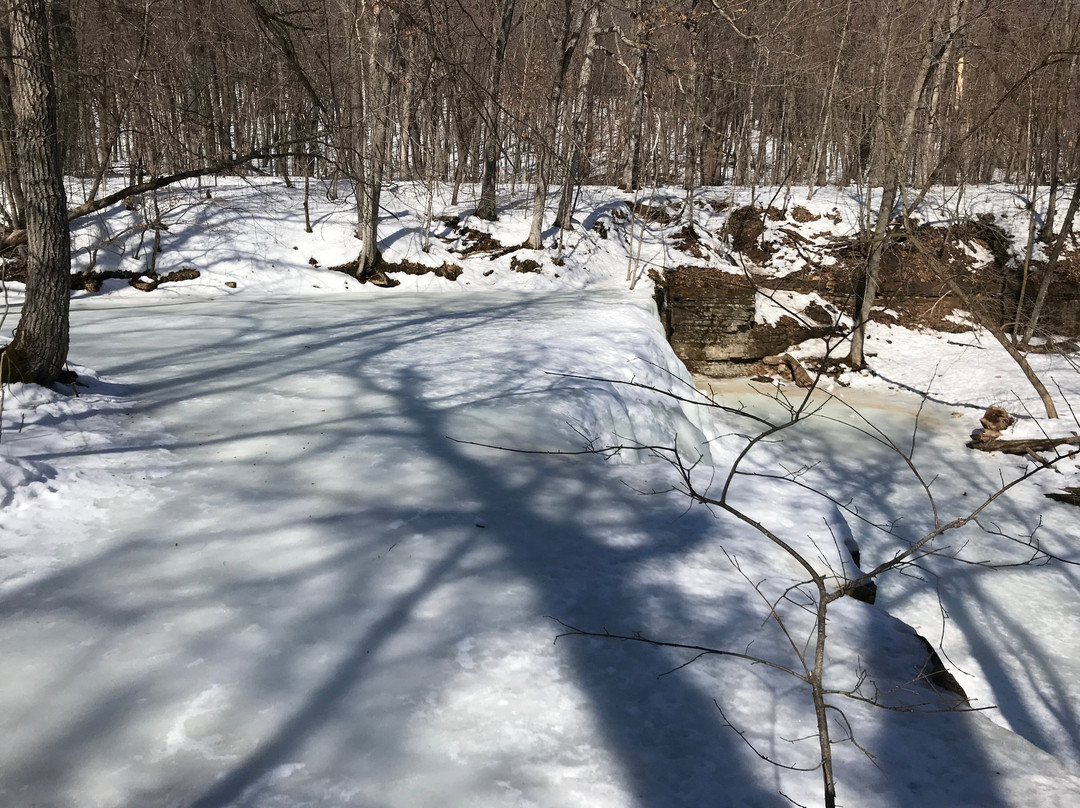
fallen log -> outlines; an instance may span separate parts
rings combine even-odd
[[[156,190],[186,179],[222,173],[260,159],[274,159],[279,157],[296,156],[293,152],[272,152],[260,149],[207,166],[175,173],[128,186],[104,197],[88,201],[69,209],[67,215],[68,223],[109,207],[130,197]],[[18,229],[5,233],[0,232],[0,252],[27,243],[27,233],[25,229]]]
[[[1066,487],[1060,492],[1055,492],[1045,493],[1044,496],[1050,499],[1060,502],[1077,506],[1080,506],[1080,487]]]
[[[984,441],[972,440],[967,443],[967,447],[987,452],[1000,452],[1017,455],[1026,455],[1041,452],[1051,451],[1060,446],[1080,447],[1080,434],[1061,438],[1023,439],[1006,439],[996,438]]]

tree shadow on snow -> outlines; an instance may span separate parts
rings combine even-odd
[[[165,315],[135,320],[145,350],[122,356],[98,346],[98,370],[130,383],[140,413],[184,428],[174,449],[186,464],[132,504],[154,512],[117,517],[119,535],[42,580],[0,598],[5,640],[57,644],[35,694],[45,714],[25,718],[41,727],[16,736],[21,750],[4,759],[4,784],[46,804],[58,804],[104,772],[130,767],[114,790],[117,805],[171,804],[205,808],[319,799],[329,804],[412,805],[523,800],[552,805],[580,792],[598,803],[626,794],[640,808],[712,805],[782,806],[778,775],[725,726],[716,708],[718,677],[689,675],[658,676],[680,660],[649,648],[572,637],[559,640],[547,614],[583,627],[627,633],[685,621],[687,641],[710,630],[720,639],[743,630],[738,610],[705,610],[664,577],[671,566],[713,545],[719,522],[677,498],[645,497],[619,483],[620,472],[596,458],[519,457],[450,441],[447,436],[526,449],[554,434],[573,441],[573,428],[549,427],[572,383],[542,373],[592,367],[573,363],[574,346],[555,339],[532,356],[514,349],[513,334],[542,327],[566,302],[556,297],[525,301],[441,300],[433,313],[430,300],[291,304],[228,303],[200,309],[179,327]],[[80,339],[105,346],[116,315],[103,308],[80,317]],[[911,804],[907,785],[887,785],[882,804]],[[44,664],[32,647],[7,665]],[[472,390],[444,382],[448,373],[476,381]],[[990,777],[980,804],[999,804]],[[978,773],[982,764],[976,751],[965,763]]]

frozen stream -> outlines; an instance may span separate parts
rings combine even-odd
[[[877,605],[908,623],[945,652],[946,664],[977,707],[994,706],[987,715],[1071,763],[1080,763],[1080,675],[1075,656],[1080,644],[1080,574],[1075,507],[1048,502],[1034,483],[1025,483],[979,515],[979,524],[947,535],[936,543],[937,552],[902,574],[891,573],[880,579]],[[775,452],[788,472],[806,464],[800,483],[828,493],[862,517],[846,517],[862,549],[864,570],[884,561],[932,528],[934,506],[942,523],[970,512],[987,496],[1031,465],[1027,459],[971,451],[964,446],[982,411],[979,407],[923,399],[894,385],[850,389],[829,382],[829,395],[815,394],[814,401],[825,404],[819,417],[812,418]],[[783,410],[768,399],[769,386],[741,380],[698,379],[696,384],[727,405],[739,404],[782,421]],[[1002,538],[997,532],[1024,539],[1033,533],[1036,544],[1072,563],[1024,564],[1034,556],[1029,546]],[[908,454],[933,496],[933,503],[899,453]],[[895,444],[895,450],[863,434],[878,429]],[[1049,491],[1060,476],[1046,471],[1040,479]],[[789,384],[784,392],[795,403],[802,393]]]
[[[666,383],[675,366],[644,294],[580,293],[525,296],[506,294],[139,303],[83,300],[74,309],[74,358],[109,379],[87,393],[125,405],[32,424],[3,438],[12,452],[41,425],[57,433],[57,447],[20,456],[56,469],[0,514],[7,554],[0,589],[0,802],[18,808],[225,808],[489,806],[777,806],[818,800],[818,777],[765,764],[721,721],[717,703],[760,749],[805,764],[815,753],[781,738],[807,735],[806,702],[796,682],[758,667],[709,663],[657,680],[684,658],[645,647],[586,640],[553,641],[557,629],[546,615],[614,631],[645,631],[742,646],[763,625],[762,612],[725,559],[730,551],[754,574],[798,575],[754,536],[674,496],[642,496],[671,483],[667,466],[497,452],[453,442],[447,436],[520,448],[573,449],[583,439],[694,442],[713,427],[707,415],[643,393],[556,376],[545,371]],[[853,705],[848,712],[879,767],[848,744],[836,747],[842,792],[853,805],[1067,805],[1080,792],[1076,647],[1077,585],[1069,569],[995,571],[960,566],[941,597],[951,617],[946,643],[972,696],[1002,704],[998,720],[1058,756],[1057,760],[977,715],[907,715]],[[858,444],[838,428],[791,439],[791,459],[823,459],[812,481],[860,502],[871,520],[909,517],[887,541],[852,523],[866,556],[884,553],[925,521],[889,453]],[[854,602],[838,613],[836,663],[867,659],[907,670],[915,647],[906,628]],[[995,475],[987,458],[968,459],[956,435],[971,429],[945,407],[928,411],[927,466],[956,472],[936,485],[950,507]],[[819,531],[820,501],[753,480],[746,501],[791,531]],[[936,640],[927,584],[902,578],[882,583],[882,604]],[[753,648],[766,656],[783,650],[766,635]],[[1046,528],[1059,541],[1069,536],[1052,518]],[[903,411],[888,428],[904,432]]]

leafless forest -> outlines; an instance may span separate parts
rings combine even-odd
[[[685,0],[210,0],[0,0],[0,226],[5,250],[27,243],[34,257],[33,200],[46,185],[35,178],[53,176],[52,203],[63,203],[60,173],[82,177],[88,198],[67,212],[69,220],[183,177],[232,170],[271,172],[293,182],[325,181],[330,194],[355,199],[360,252],[356,263],[359,278],[377,264],[376,233],[383,183],[403,179],[452,185],[479,184],[476,217],[495,219],[499,189],[560,199],[554,225],[570,228],[575,191],[583,182],[635,189],[658,185],[792,185],[855,184],[883,190],[865,222],[866,286],[859,293],[852,365],[862,366],[861,331],[874,300],[878,265],[897,216],[929,186],[997,182],[1014,183],[1028,199],[1041,187],[1047,200],[1037,234],[1049,244],[1071,229],[1075,205],[1056,223],[1056,201],[1080,179],[1080,82],[1080,2],[1058,0]],[[46,263],[58,268],[53,320],[65,319],[66,258],[55,249]],[[546,205],[535,204],[528,247],[539,248]],[[63,215],[49,213],[56,244],[64,240]],[[51,380],[58,362],[47,372],[22,375]]]
[[[1072,0],[720,0],[659,3],[646,0],[114,0],[49,0],[50,40],[59,93],[59,126],[67,172],[97,179],[122,164],[134,180],[228,162],[256,151],[281,155],[261,167],[295,178],[310,172],[368,189],[382,179],[414,178],[446,182],[535,183],[570,186],[582,182],[636,186],[653,183],[706,184],[942,183],[1002,182],[1048,184],[1073,178],[1078,167],[1080,5]],[[14,155],[10,82],[10,34],[4,30],[0,98],[0,156]],[[20,183],[13,159],[3,159],[6,227],[21,225]]]

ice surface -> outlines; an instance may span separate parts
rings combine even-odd
[[[606,378],[693,393],[656,320],[646,279],[632,295],[625,290],[627,245],[586,227],[575,231],[566,264],[523,277],[482,256],[468,259],[458,283],[420,276],[387,293],[311,267],[350,259],[349,210],[320,202],[315,235],[301,233],[295,196],[240,186],[182,208],[184,237],[161,260],[202,261],[203,278],[146,295],[127,288],[74,301],[73,355],[87,384],[76,396],[18,386],[8,389],[1,440],[4,506],[0,513],[0,800],[22,807],[246,806],[775,806],[820,804],[820,776],[766,763],[747,744],[781,763],[812,768],[818,756],[806,684],[773,668],[710,656],[675,672],[690,653],[596,638],[562,637],[553,617],[582,628],[731,649],[798,669],[809,623],[799,599],[806,572],[745,524],[667,492],[679,479],[651,452],[598,455],[521,454],[475,444],[548,452],[578,452],[585,443],[674,445],[699,462],[692,479],[715,495],[752,422]],[[983,713],[893,711],[836,696],[835,752],[841,804],[887,806],[1074,805],[1079,794],[1077,579],[1066,564],[996,570],[943,557],[924,558],[917,577],[883,576],[877,608],[843,599],[831,611],[827,682],[839,690],[871,682],[890,705],[947,708],[956,702],[916,681],[924,658],[912,626],[944,649],[950,668]],[[1031,400],[1000,351],[974,337],[949,341],[898,328],[874,330],[877,376],[852,376],[819,416],[755,450],[736,479],[731,498],[829,574],[846,574],[852,538],[869,570],[933,525],[927,498],[888,439],[917,462],[944,519],[963,512],[1028,462],[974,453],[962,446],[987,400]],[[968,562],[1024,560],[1024,549],[992,534],[1038,529],[1045,546],[1071,559],[1075,511],[1045,503],[1039,481],[1021,486],[975,525],[941,541]],[[724,388],[722,400],[777,419],[784,408],[747,386]],[[1080,387],[1060,364],[1045,368],[1074,400]],[[523,217],[508,214],[492,232],[510,244]],[[616,222],[598,192],[583,220]],[[767,603],[790,591],[775,607],[799,642],[786,639]],[[917,390],[931,385],[930,400],[916,420]],[[658,241],[642,251],[648,262],[666,261]],[[834,503],[798,483],[829,491]],[[976,356],[978,377],[962,371]]]

